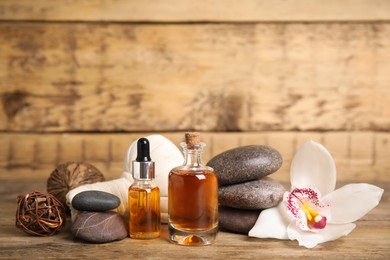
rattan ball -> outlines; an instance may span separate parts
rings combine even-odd
[[[16,226],[28,234],[39,236],[47,236],[55,234],[60,231],[63,226],[65,226],[66,218],[65,207],[52,195],[34,191],[23,196],[23,195],[18,196],[17,201],[16,222]]]
[[[77,162],[66,162],[66,163],[58,165],[56,169],[51,173],[47,181],[47,192],[53,195],[69,210],[68,206],[66,202],[66,195],[68,191],[81,185],[86,184],[104,181],[105,179],[103,175],[97,168],[92,165],[87,163]]]

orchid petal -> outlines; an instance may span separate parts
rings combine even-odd
[[[326,228],[316,233],[305,231],[300,230],[302,229],[297,228],[295,224],[291,223],[287,229],[288,237],[292,240],[298,240],[300,246],[304,246],[308,248],[314,248],[317,244],[338,239],[339,237],[347,235],[357,226],[353,223],[338,225],[334,225],[330,224],[326,226]]]
[[[252,237],[266,238],[288,239],[287,232],[287,227],[291,220],[288,215],[287,217],[286,210],[284,203],[280,203],[279,206],[263,210],[260,214],[255,224],[251,230],[250,230],[248,235]]]
[[[292,187],[314,187],[320,191],[320,193],[324,195],[334,190],[336,183],[336,168],[334,160],[326,148],[322,145],[313,141],[308,141],[302,145],[302,146],[297,152],[294,157],[291,165],[290,176]]]
[[[335,224],[343,224],[353,222],[361,218],[362,217],[378,205],[384,190],[376,186],[364,183],[358,184],[349,184],[342,187],[330,193],[323,197],[323,199],[329,201],[332,209],[330,223]]]

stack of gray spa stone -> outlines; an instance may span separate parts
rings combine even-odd
[[[219,225],[221,229],[239,233],[248,233],[255,223],[261,211],[261,210],[273,207],[279,204],[285,191],[284,187],[278,182],[269,177],[265,177],[277,171],[281,166],[283,161],[280,153],[271,147],[260,145],[251,145],[236,148],[226,151],[212,158],[206,165],[214,169],[218,179],[219,191],[218,190],[219,208]]]
[[[120,199],[116,196],[110,193],[100,191],[92,190],[81,192],[74,197],[72,201],[72,207],[80,211],[80,212],[75,220],[72,224],[71,231],[76,238],[89,242],[96,243],[105,243],[123,239],[127,237],[128,233],[124,219],[120,214],[111,210],[116,209],[120,204]]]

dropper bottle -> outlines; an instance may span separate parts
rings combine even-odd
[[[129,233],[131,238],[140,239],[152,239],[160,236],[160,192],[158,187],[154,181],[155,173],[154,163],[150,157],[150,147],[148,139],[144,138],[140,138],[137,142],[137,157],[135,161],[132,161],[132,173],[134,181],[129,188],[128,195],[129,211],[130,215],[129,222]]]

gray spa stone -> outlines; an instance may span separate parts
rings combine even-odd
[[[279,152],[272,147],[261,145],[250,145],[232,149],[224,152],[212,158],[212,159],[206,164],[214,169],[218,179],[218,182],[220,186],[245,182],[258,179],[273,173],[281,167],[283,160]]]
[[[110,193],[105,192],[101,191],[91,190],[89,191],[85,191],[81,192],[74,196],[72,200],[72,206],[76,209],[82,211],[95,211],[93,212],[101,211],[105,211],[117,208],[120,204],[120,199],[116,196]]]
[[[283,195],[285,191],[284,187],[278,182],[268,177],[265,177],[261,179],[238,184],[227,186],[219,187],[218,192],[218,196],[219,204],[225,206],[241,209],[246,209],[250,210],[271,208],[279,204],[282,199]]]
[[[126,227],[125,222],[121,215],[115,212],[109,211],[105,212],[83,212],[78,215],[76,219],[73,223],[71,229],[72,234],[77,238],[88,242],[97,243],[104,243],[123,239],[127,237],[128,233]]]
[[[248,210],[236,209],[227,207],[219,206],[219,227],[224,230],[229,231],[236,233],[247,234],[252,228],[255,224],[261,211],[262,210]]]

